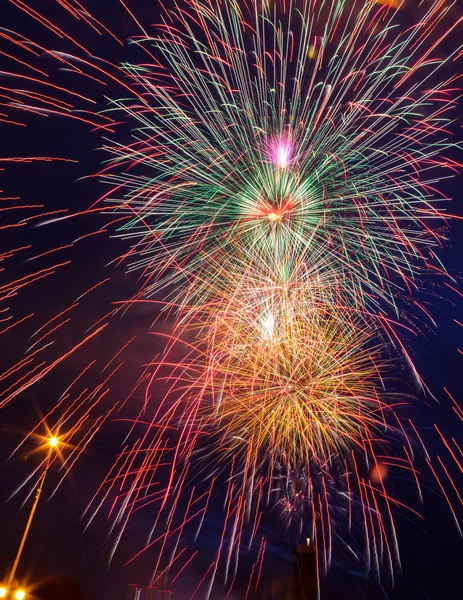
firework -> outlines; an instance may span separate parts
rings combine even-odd
[[[135,128],[132,144],[105,144],[111,156],[102,178],[116,190],[107,201],[128,217],[119,234],[134,243],[128,267],[144,270],[143,294],[149,295],[164,287],[186,283],[181,293],[195,294],[197,280],[209,280],[208,264],[219,259],[226,269],[236,269],[234,249],[238,243],[246,253],[291,267],[291,260],[312,262],[317,255],[327,257],[326,269],[337,274],[337,286],[344,296],[343,302],[374,311],[385,304],[396,306],[396,295],[418,288],[416,281],[444,237],[434,224],[446,224],[445,198],[434,189],[434,183],[455,166],[443,156],[454,145],[446,129],[450,123],[452,77],[435,85],[423,45],[434,43],[437,48],[447,34],[436,40],[434,25],[443,13],[430,9],[418,27],[400,31],[394,21],[394,12],[370,2],[356,2],[350,12],[336,1],[322,6],[304,1],[299,8],[209,2],[191,4],[191,11],[172,9],[155,37],[136,40],[149,56],[160,57],[152,69],[126,65],[127,75],[148,106],[142,107],[137,99],[113,102],[107,114],[129,117]],[[307,46],[313,41],[313,58],[308,57]],[[175,18],[176,27],[168,25],[168,18]]]
[[[392,509],[403,506],[386,487],[388,467],[407,471],[422,497],[414,457],[420,446],[458,525],[458,519],[442,479],[461,499],[445,463],[430,456],[412,422],[405,428],[400,410],[405,398],[388,393],[389,354],[398,353],[414,369],[398,329],[407,317],[402,299],[424,309],[414,297],[426,270],[446,274],[435,252],[445,239],[446,198],[435,186],[459,166],[447,156],[455,145],[450,135],[456,78],[450,71],[461,50],[441,51],[460,22],[451,17],[452,2],[422,3],[415,26],[401,27],[402,2],[366,0],[285,3],[189,1],[161,10],[160,24],[148,29],[129,11],[141,34],[131,40],[132,59],[117,66],[93,55],[85,43],[22,0],[11,3],[61,40],[63,49],[48,48],[7,29],[0,29],[0,37],[12,69],[6,73],[2,119],[19,128],[32,116],[64,117],[100,133],[105,162],[96,178],[107,188],[100,200],[84,210],[51,209],[39,204],[12,205],[14,215],[26,209],[29,216],[6,222],[3,228],[60,227],[70,218],[107,215],[103,225],[57,247],[35,251],[26,241],[3,253],[0,259],[11,262],[27,255],[28,272],[2,285],[2,301],[9,302],[40,281],[45,286],[70,265],[68,260],[53,261],[54,255],[108,232],[123,239],[123,255],[113,261],[140,275],[135,295],[96,319],[88,319],[65,350],[53,342],[70,329],[76,313],[108,284],[108,276],[88,283],[75,299],[38,324],[33,311],[11,319],[0,333],[23,331],[34,322],[26,354],[5,371],[1,407],[97,339],[110,340],[121,315],[144,302],[153,309],[153,321],[164,315],[173,327],[162,337],[162,356],[148,357],[125,396],[109,394],[135,341],[132,332],[109,357],[85,365],[45,419],[53,431],[62,431],[69,448],[63,467],[64,478],[104,423],[142,394],[142,408],[131,410],[129,435],[112,468],[90,502],[86,514],[90,522],[110,497],[114,553],[134,513],[155,507],[156,515],[144,549],[155,548],[157,577],[178,566],[178,577],[190,561],[183,538],[187,525],[201,531],[214,492],[222,490],[224,511],[222,533],[216,556],[192,596],[202,587],[208,595],[220,569],[233,589],[240,553],[256,542],[263,509],[278,510],[285,526],[311,533],[320,572],[327,572],[336,543],[380,576],[383,561],[391,576],[400,559]],[[112,32],[76,0],[57,3],[80,26],[122,44]],[[266,544],[261,539],[246,593],[258,588]],[[447,442],[436,429],[452,459],[461,469],[455,441]],[[5,160],[26,163],[55,160],[49,157],[27,157]],[[85,381],[102,367],[104,376],[91,388]],[[90,87],[85,94],[79,86],[83,78]]]

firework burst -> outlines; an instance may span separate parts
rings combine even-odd
[[[145,269],[144,293],[150,295],[162,287],[187,282],[187,290],[194,294],[196,278],[207,279],[208,261],[221,259],[225,269],[236,269],[234,248],[239,243],[252,258],[255,254],[273,261],[313,261],[315,255],[328,257],[326,268],[337,273],[337,283],[346,303],[376,311],[381,304],[395,305],[396,295],[416,288],[415,278],[427,267],[443,237],[434,224],[447,222],[442,196],[433,185],[456,166],[443,155],[454,145],[446,128],[451,122],[449,111],[456,103],[448,97],[455,78],[434,84],[433,75],[437,67],[428,63],[423,44],[440,45],[448,32],[439,39],[432,26],[442,13],[431,9],[420,25],[403,32],[396,27],[394,12],[373,2],[356,2],[350,12],[336,1],[321,6],[307,2],[296,8],[251,4],[194,2],[189,12],[177,7],[167,14],[155,37],[136,40],[149,55],[159,57],[152,69],[126,65],[128,76],[147,106],[141,107],[138,100],[115,101],[110,108],[137,125],[131,145],[107,144],[105,148],[112,156],[102,178],[118,192],[110,201],[128,217],[119,235],[135,242],[130,267]],[[313,41],[312,56],[306,50]],[[172,18],[178,26],[167,25]]]
[[[175,322],[160,357],[149,357],[127,397],[103,402],[134,338],[127,339],[104,366],[105,377],[93,388],[77,393],[72,386],[89,375],[85,367],[48,416],[69,442],[65,476],[103,424],[142,390],[143,401],[123,448],[86,510],[90,522],[113,495],[110,511],[115,552],[134,513],[155,506],[157,512],[145,548],[156,548],[155,582],[183,556],[177,577],[195,556],[185,557],[182,536],[188,523],[201,530],[214,491],[224,488],[222,536],[216,555],[202,581],[208,597],[220,568],[233,589],[240,553],[253,545],[264,507],[279,511],[287,528],[295,521],[300,533],[309,532],[316,549],[320,573],[328,570],[335,541],[380,576],[383,560],[390,575],[400,561],[392,509],[403,506],[385,486],[385,463],[408,472],[422,497],[413,455],[420,446],[459,527],[456,513],[441,481],[442,471],[461,499],[444,463],[431,458],[414,426],[415,442],[401,422],[401,398],[388,393],[387,374],[395,348],[412,364],[392,319],[404,322],[399,297],[411,298],[418,288],[421,274],[432,269],[445,274],[435,251],[445,241],[446,198],[435,186],[458,166],[448,155],[455,145],[450,135],[457,77],[450,68],[462,51],[451,50],[444,61],[436,57],[460,22],[450,18],[452,2],[423,2],[415,25],[405,28],[400,25],[401,1],[252,2],[187,1],[162,8],[160,22],[151,33],[130,13],[142,33],[131,41],[135,59],[116,66],[92,55],[80,41],[23,1],[13,0],[15,7],[66,42],[63,51],[48,49],[10,30],[0,29],[0,39],[14,51],[2,53],[16,65],[7,74],[3,116],[11,126],[21,126],[23,115],[64,116],[101,133],[106,161],[96,177],[108,188],[98,202],[82,212],[47,210],[40,204],[13,207],[35,211],[31,217],[5,224],[4,228],[28,227],[31,220],[54,227],[73,217],[101,212],[109,216],[107,225],[28,259],[42,259],[109,230],[131,246],[117,261],[140,275],[135,295],[91,324],[69,350],[53,355],[55,336],[64,331],[82,301],[108,282],[106,278],[88,286],[76,300],[36,327],[25,355],[2,375],[8,382],[0,396],[2,407],[97,337],[109,336],[111,318],[144,302]],[[40,60],[43,55],[72,81],[86,80],[108,89],[104,110],[94,112],[95,101],[76,86],[55,84]],[[70,261],[56,261],[2,286],[4,302],[64,269]],[[60,9],[96,33],[118,39],[76,0],[59,0]],[[258,586],[265,550],[262,540],[246,591]],[[34,317],[32,312],[7,324],[2,334]],[[31,249],[26,244],[4,253],[2,261]],[[437,429],[458,467],[458,455]],[[45,156],[13,161],[53,160]]]

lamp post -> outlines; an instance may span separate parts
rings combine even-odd
[[[22,589],[18,588],[20,589],[15,590],[13,596],[9,596],[8,593],[8,589],[5,587],[0,587],[0,598],[11,598],[14,600],[24,600],[26,597],[26,592]]]
[[[58,437],[52,436],[47,439],[48,454],[46,459],[44,471],[40,477],[34,500],[22,537],[16,556],[5,587],[0,586],[0,598],[12,598],[15,600],[24,600],[26,596],[26,592],[21,589],[16,589],[13,594],[12,587],[18,566],[31,526],[39,501],[48,470],[51,463],[51,458],[53,453],[58,447],[60,442]]]

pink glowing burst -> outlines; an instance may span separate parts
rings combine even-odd
[[[286,169],[290,166],[293,155],[293,145],[290,139],[282,136],[270,142],[270,159],[272,163],[276,166],[282,169]]]

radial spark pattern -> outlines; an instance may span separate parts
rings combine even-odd
[[[391,392],[390,367],[403,361],[420,380],[399,329],[410,325],[404,306],[415,306],[429,318],[428,308],[417,296],[423,272],[445,274],[436,252],[445,240],[448,217],[445,197],[437,184],[455,171],[452,111],[457,102],[455,62],[463,54],[453,41],[463,17],[455,16],[456,2],[424,0],[409,12],[402,0],[242,0],[187,0],[159,7],[160,17],[144,23],[120,1],[138,32],[123,51],[129,59],[115,64],[95,55],[96,39],[126,46],[78,0],[59,0],[53,10],[40,12],[26,0],[11,0],[11,6],[44,29],[36,40],[0,27],[1,52],[12,68],[2,72],[1,120],[18,129],[38,118],[67,118],[100,137],[105,162],[95,177],[105,189],[100,199],[82,210],[31,203],[7,205],[2,229],[29,233],[0,256],[1,260],[25,270],[1,286],[1,300],[13,310],[0,334],[24,332],[27,351],[1,374],[0,406],[4,406],[84,349],[95,354],[77,367],[77,373],[37,426],[58,432],[63,446],[61,483],[104,424],[126,410],[130,426],[122,448],[85,511],[89,522],[109,505],[114,554],[135,514],[155,514],[143,551],[155,551],[153,583],[169,572],[174,582],[196,557],[187,540],[200,535],[214,499],[220,495],[223,512],[221,537],[212,562],[194,592],[209,595],[220,574],[232,594],[242,553],[256,547],[245,596],[258,591],[267,543],[259,529],[263,513],[278,514],[284,527],[310,539],[315,548],[319,573],[326,573],[337,548],[365,571],[393,573],[400,560],[394,513],[399,509],[419,515],[397,499],[387,481],[389,470],[406,475],[423,499],[415,458],[421,454],[461,531],[454,505],[462,500],[447,464],[428,452],[416,424],[404,416],[405,395]],[[122,256],[111,260],[139,276],[134,294],[94,317],[87,307],[113,275],[86,282],[75,299],[62,306],[58,295],[52,315],[24,313],[20,295],[34,286],[67,291],[59,278],[71,261],[54,259],[55,255],[107,234],[121,238]],[[122,320],[141,306],[148,307],[161,352],[142,356],[140,372],[130,359],[139,334],[132,332],[113,348]],[[109,215],[105,222],[60,245],[34,248],[30,225],[66,230],[68,219],[99,214]],[[460,445],[435,431],[454,467],[461,472]],[[1,160],[5,164],[64,161],[72,159],[25,155]],[[2,202],[19,202],[18,196],[1,196]],[[110,346],[111,352],[102,361],[100,348]],[[163,315],[169,325],[167,334],[159,325]],[[462,410],[449,394],[458,418]]]

